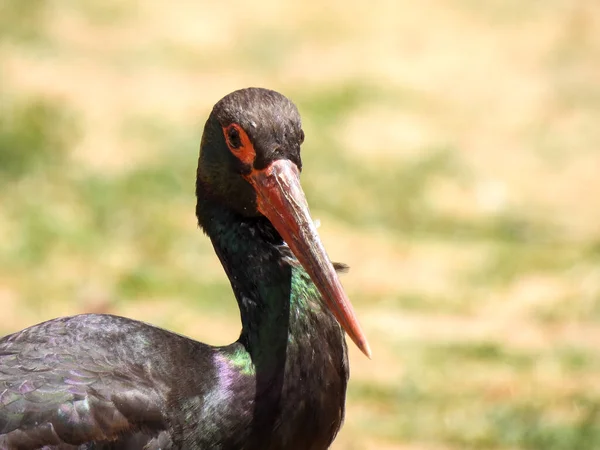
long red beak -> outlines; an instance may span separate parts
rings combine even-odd
[[[343,289],[332,264],[322,244],[310,215],[307,202],[299,181],[299,172],[295,164],[287,160],[276,160],[264,169],[252,171],[246,178],[256,190],[258,210],[267,217],[283,238],[316,285],[327,305],[346,332],[358,347],[367,357],[371,357],[370,347],[357,319],[351,304]]]

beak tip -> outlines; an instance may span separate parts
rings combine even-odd
[[[372,358],[372,354],[370,346],[368,342],[366,341],[365,341],[361,344],[363,344],[360,348],[360,349],[370,361]]]
[[[357,347],[367,358],[372,359],[372,353],[371,348],[365,336],[361,334],[362,335],[358,336],[351,334],[349,334],[349,336]]]

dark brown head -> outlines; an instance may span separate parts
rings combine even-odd
[[[300,116],[296,107],[290,100],[275,91],[258,88],[248,88],[232,92],[216,103],[206,123],[202,140],[198,169],[198,182],[221,200],[243,215],[252,216],[259,214],[256,207],[256,193],[248,183],[247,177],[254,171],[263,170],[276,160],[289,160],[301,171],[300,146],[304,139]]]

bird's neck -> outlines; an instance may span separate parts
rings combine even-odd
[[[235,367],[238,373],[251,382],[253,408],[252,421],[254,428],[248,442],[262,442],[266,440],[274,443],[270,448],[326,448],[332,441],[343,420],[346,388],[348,376],[348,363],[343,331],[333,316],[323,305],[318,291],[307,274],[293,257],[272,225],[264,218],[245,218],[215,202],[204,199],[197,209],[199,222],[209,236],[230,280],[240,308],[243,331],[238,342],[223,349],[221,354],[229,361],[227,367]],[[266,435],[276,424],[280,424],[277,433]],[[244,387],[236,395],[244,399]]]
[[[330,312],[323,307],[320,295],[314,284],[286,247],[281,237],[265,217],[246,218],[216,202],[204,200],[197,211],[200,224],[209,236],[231,282],[241,312],[242,332],[240,340],[247,348],[255,364],[286,360],[286,352],[295,351],[301,346],[312,347],[315,343],[323,348],[327,346],[321,339],[320,333],[333,335],[341,342],[342,334],[337,323]]]

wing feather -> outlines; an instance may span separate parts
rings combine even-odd
[[[132,361],[152,359],[152,345],[144,342],[143,327],[153,328],[147,325],[112,316],[89,315],[58,319],[35,326],[0,340],[0,448],[33,449],[45,446],[65,448],[93,442],[113,441],[126,435],[136,435],[136,440],[143,439],[139,432],[151,430],[146,440],[149,445],[165,428],[164,412],[167,394],[164,384],[157,383],[150,367]]]

